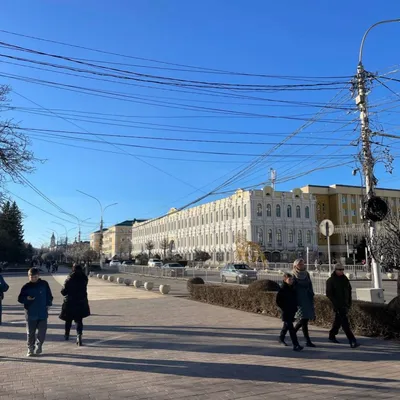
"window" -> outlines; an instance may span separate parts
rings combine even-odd
[[[221,223],[224,219],[223,210],[221,210]]]
[[[211,212],[210,215],[210,222],[212,225],[213,221],[213,212]]]
[[[260,245],[263,245],[264,239],[263,234],[263,230],[262,228],[258,228],[257,231],[257,240]]]
[[[240,241],[242,239],[241,235],[241,231],[239,229],[237,236]]]
[[[262,217],[262,205],[259,203],[257,206],[257,217]]]
[[[351,216],[355,217],[356,215],[356,210],[351,210]]]
[[[244,209],[243,212],[245,219],[247,216],[247,205],[244,205]]]
[[[342,195],[342,202],[343,204],[347,203],[347,195]]]
[[[205,238],[205,245],[208,246],[208,235],[206,235]]]
[[[218,221],[219,214],[218,211],[216,211],[215,215],[215,219],[217,223]]]
[[[191,226],[191,220],[189,217],[188,223],[189,229]],[[163,231],[164,231],[164,230],[163,229]]]
[[[354,204],[355,204],[356,200],[355,195],[351,195],[351,203]]]
[[[247,240],[247,230],[244,230],[243,232],[243,236],[244,240]]]
[[[287,217],[290,218],[292,217],[292,209],[291,205],[288,205],[287,208]]]
[[[215,235],[215,244],[218,245],[218,238],[219,236],[217,232]]]
[[[310,218],[310,210],[309,206],[306,206],[305,209],[305,218],[308,219]]]
[[[301,218],[301,209],[299,205],[297,205],[296,208],[296,218]]]
[[[293,243],[294,239],[294,234],[292,229],[290,229],[288,233],[288,239],[290,243]]]
[[[238,218],[241,218],[241,209],[239,205],[238,208],[237,212]]]
[[[225,212],[226,220],[228,220],[229,214],[228,209],[226,209]]]
[[[355,234],[353,237],[353,244],[356,245],[358,244],[358,238]]]
[[[306,236],[306,240],[309,245],[311,242],[311,231],[309,230],[307,230]]]
[[[302,232],[300,229],[298,232],[298,246],[303,246],[303,239]]]
[[[224,243],[224,235],[225,234],[221,233],[221,243],[220,241],[221,245]]]
[[[235,219],[235,209],[236,208],[232,207],[232,219]]]
[[[202,215],[201,218],[201,224],[204,225],[204,215]]]
[[[213,235],[210,235],[210,246],[214,245],[213,244]]]
[[[281,207],[278,203],[276,206],[276,217],[281,217]]]
[[[200,239],[200,245],[203,246],[203,236],[201,236]]]
[[[282,243],[282,232],[279,228],[278,230],[277,233],[277,241],[280,246]]]
[[[236,232],[232,231],[232,243],[235,243],[235,233]]]
[[[225,243],[228,244],[229,242],[229,236],[227,231],[226,235],[226,239]]]
[[[200,225],[199,216],[197,216],[197,226],[199,226]]]
[[[267,204],[266,212],[267,216],[267,217],[271,217],[272,215],[272,209],[270,204]]]
[[[270,228],[268,231],[268,243],[271,244],[272,244],[272,239],[273,239],[272,235],[272,231]]]
[[[346,209],[342,210],[344,211],[344,216],[348,216],[348,210]]]
[[[208,225],[208,214],[206,214],[206,225]]]

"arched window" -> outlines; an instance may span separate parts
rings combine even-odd
[[[296,208],[296,218],[301,218],[301,209],[299,205],[297,205]]]
[[[287,217],[290,218],[292,217],[292,209],[291,205],[288,205],[287,208]]]
[[[215,244],[218,245],[218,238],[219,236],[217,232],[215,235]]]
[[[235,233],[236,232],[232,231],[232,243],[235,243]]]
[[[267,216],[267,217],[271,217],[272,215],[272,209],[270,204],[267,204],[266,210]]]
[[[218,222],[219,216],[219,214],[217,210],[215,213],[215,218],[216,222]]]
[[[247,240],[247,230],[244,230],[243,232],[243,236],[244,240]]]
[[[278,244],[281,245],[282,243],[282,232],[279,228],[277,231],[277,235],[276,236]]]
[[[208,225],[208,214],[206,214],[206,225]]]
[[[225,243],[228,244],[229,242],[229,236],[227,231],[226,234],[226,239]]]
[[[238,207],[238,211],[237,209],[238,217],[239,218],[241,218],[241,209],[239,205]]]
[[[257,206],[257,217],[262,217],[262,205],[259,203]]]
[[[213,212],[211,212],[210,215],[210,222],[212,225],[213,221]]]
[[[264,241],[263,233],[263,229],[262,228],[258,228],[257,231],[257,240],[260,245],[263,245]]]
[[[305,209],[305,218],[308,219],[310,218],[310,210],[308,206],[306,206]]]
[[[289,243],[293,243],[294,239],[294,233],[292,229],[290,229],[288,233],[288,239]]]
[[[309,245],[311,242],[311,231],[309,230],[307,230],[306,236],[306,240]]]
[[[239,240],[243,239],[242,238],[241,235],[241,231],[239,230],[237,234],[238,241]]]
[[[220,241],[221,245],[224,243],[224,235],[225,234],[221,233],[221,243]]]
[[[247,205],[244,205],[244,216],[246,219],[247,215]]]
[[[276,217],[281,217],[281,207],[278,203],[276,206]]]
[[[272,244],[273,236],[272,231],[270,228],[268,231],[268,243],[271,244]]]
[[[204,225],[204,215],[202,215],[201,218],[201,224]]]
[[[205,245],[208,246],[208,235],[206,235],[205,238]]]
[[[232,219],[235,219],[235,209],[236,208],[232,207]]]
[[[227,208],[225,211],[225,216],[226,220],[228,220],[229,214],[229,212]]]
[[[224,218],[223,211],[222,209],[221,211],[221,222],[222,222]]]
[[[298,246],[302,246],[303,244],[303,237],[302,232],[300,229],[298,232]]]
[[[213,244],[213,235],[210,235],[210,246],[214,245]]]

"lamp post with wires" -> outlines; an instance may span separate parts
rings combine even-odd
[[[118,204],[119,203],[114,203],[110,204],[103,208],[103,206],[99,199],[85,192],[78,190],[77,189],[78,192],[87,196],[95,200],[96,200],[100,207],[101,216],[100,221],[100,229],[99,248],[99,252],[100,268],[103,268],[102,250],[103,244],[103,218],[105,210],[110,207]]]
[[[370,140],[371,134],[371,130],[369,124],[367,97],[366,82],[370,75],[364,68],[362,60],[365,41],[370,31],[377,26],[384,24],[391,23],[400,22],[400,18],[398,19],[385,20],[376,23],[369,27],[362,39],[359,52],[359,61],[357,69],[356,82],[357,92],[356,103],[360,113],[361,136],[362,150],[363,172],[365,181],[365,185],[367,200],[371,200],[375,195],[375,191],[376,179],[374,175],[374,170],[375,160],[372,153]],[[371,259],[371,266],[373,273],[373,285],[375,289],[382,289],[382,280],[380,268],[370,248]],[[375,222],[369,219],[368,222],[369,245],[371,248],[376,232]]]
[[[81,225],[85,222],[91,219],[92,218],[87,218],[83,220],[80,219],[76,216],[72,214],[65,212],[63,212],[63,213],[76,219],[77,220],[78,230],[78,243],[82,242],[81,241]]]

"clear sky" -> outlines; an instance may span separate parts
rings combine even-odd
[[[371,24],[380,20],[400,17],[400,2],[392,0],[379,7],[376,2],[323,1],[207,0],[198,1],[178,0],[79,0],[2,0],[2,30],[24,35],[18,36],[0,31],[0,83],[10,85],[13,110],[2,110],[1,118],[13,118],[31,139],[35,155],[46,162],[38,164],[35,172],[27,177],[31,183],[62,209],[83,219],[91,218],[82,229],[86,238],[99,221],[99,208],[95,201],[78,193],[79,189],[99,198],[103,204],[119,203],[105,212],[106,225],[127,219],[155,217],[167,212],[170,207],[180,207],[210,191],[254,159],[253,154],[270,154],[253,170],[220,191],[259,185],[268,180],[269,168],[276,168],[278,176],[277,190],[288,190],[308,184],[360,184],[360,177],[350,174],[357,165],[354,156],[358,150],[353,141],[358,135],[357,117],[348,82],[356,71],[361,36]],[[57,221],[71,230],[69,237],[75,237],[75,225],[55,217],[70,219],[28,187],[9,183],[6,188],[19,197],[56,215],[51,216],[15,197],[25,216],[25,238],[37,246],[46,241],[52,230],[63,236],[65,228],[52,222]],[[398,80],[400,23],[379,27],[370,34],[365,47],[364,64],[367,70]],[[375,82],[370,99],[373,127],[396,135],[400,83],[382,79],[389,89]],[[252,91],[195,88],[149,82],[138,81],[134,73],[163,77],[193,81],[261,85],[291,85],[325,83],[337,83],[317,90],[266,90]],[[393,175],[386,174],[382,164],[377,169],[380,186],[397,188],[400,174],[395,160]],[[274,146],[308,121],[314,120],[317,112],[328,103],[331,107],[323,110],[314,123],[272,152]],[[99,65],[115,68],[117,77],[96,75],[66,68],[99,69]],[[19,50],[8,45],[81,60],[95,67]],[[52,42],[39,41],[26,36],[42,38],[88,48],[69,47]],[[380,142],[391,146],[394,157],[398,140]],[[229,143],[187,142],[187,140],[224,141]],[[215,70],[245,73],[252,76],[221,73]],[[90,51],[92,48],[119,55]],[[328,165],[342,165],[336,168],[326,169]],[[48,63],[64,66],[57,69]]]

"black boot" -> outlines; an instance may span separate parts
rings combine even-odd
[[[66,331],[65,330],[64,338],[67,342],[68,341],[70,336],[70,333]]]
[[[304,337],[306,340],[306,346],[309,347],[315,348],[316,346],[317,345],[313,344],[310,338],[309,334],[308,325],[308,321],[304,321],[302,324],[302,329],[304,336]]]
[[[77,338],[76,342],[77,346],[82,346],[82,334],[78,334],[77,337]]]

